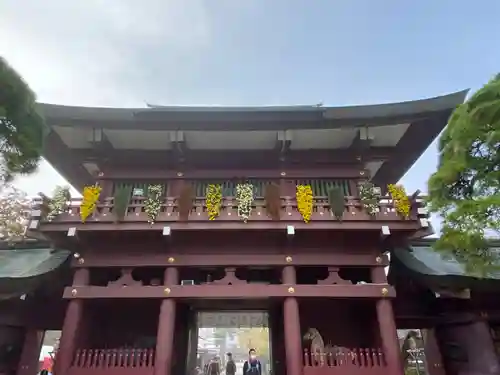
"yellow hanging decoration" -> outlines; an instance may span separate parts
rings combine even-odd
[[[96,184],[95,185],[89,186],[84,187],[83,192],[83,196],[82,201],[80,205],[80,215],[82,223],[85,223],[86,219],[93,213],[96,207],[97,202],[99,199],[102,188]]]
[[[302,216],[305,223],[307,223],[310,221],[313,209],[313,194],[312,189],[310,185],[297,185],[296,190],[296,194],[297,206],[298,210]]]
[[[410,215],[411,206],[410,201],[403,186],[399,185],[389,184],[387,187],[393,201],[393,203],[397,213],[401,215],[405,218],[408,218]]]
[[[206,205],[208,213],[209,220],[215,220],[219,216],[222,203],[222,189],[221,185],[209,184],[206,190]]]

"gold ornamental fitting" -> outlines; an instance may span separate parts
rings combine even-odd
[[[77,290],[76,289],[72,289],[71,294],[72,296],[76,296],[77,294]]]
[[[164,291],[165,294],[168,295],[171,293],[171,289],[169,288],[165,288]]]
[[[380,264],[381,262],[382,264],[382,258],[383,257],[377,256],[375,260],[376,260],[376,262]]]
[[[287,256],[285,259],[285,260],[287,263],[291,263],[293,260],[291,256]]]
[[[279,174],[282,176],[286,176],[286,172],[283,171]]]
[[[168,259],[168,263],[170,263],[170,264],[175,262],[175,258],[173,257],[169,257]]]
[[[183,173],[181,172],[177,172],[177,176],[180,177],[184,176],[183,175]]]
[[[79,264],[84,264],[85,260],[84,262],[84,258],[79,258],[78,261]]]
[[[387,296],[389,292],[390,291],[386,288],[382,288],[381,292],[383,296]]]
[[[289,287],[288,289],[288,293],[293,294],[295,291],[296,290],[292,287]]]

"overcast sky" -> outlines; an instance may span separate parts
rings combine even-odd
[[[0,0],[0,52],[25,78],[42,102],[76,105],[103,106],[142,106],[147,102],[166,105],[183,104],[257,105],[315,104],[321,102],[327,105],[368,104],[426,98],[467,88],[476,89],[500,69],[500,51],[498,47],[500,0],[478,0],[474,2],[443,0],[152,0],[90,0],[80,1],[46,0]],[[403,180],[408,190],[425,189],[426,180],[436,165],[436,147],[434,143]],[[54,186],[65,181],[45,162],[37,175],[18,180],[18,185],[30,194],[40,191],[50,193]]]

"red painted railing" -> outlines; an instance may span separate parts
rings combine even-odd
[[[358,348],[348,349],[350,348],[337,347],[329,351],[321,352],[311,353],[306,349],[304,352],[304,375],[385,375],[387,371],[386,362],[382,350],[378,348]]]
[[[69,372],[70,375],[152,375],[154,370],[154,349],[78,349],[74,358],[74,360]]]
[[[380,197],[378,207],[378,212],[371,216],[365,211],[359,198],[351,196],[346,196],[342,221],[386,221],[390,222],[399,221],[415,222],[420,218],[428,217],[425,213],[419,214],[417,209],[422,206],[420,200],[413,201],[413,209],[409,219],[405,219],[396,213],[392,201],[389,197]],[[148,222],[144,204],[145,198],[133,198],[129,203],[125,217],[120,221],[127,222]],[[313,200],[313,210],[310,221],[338,221],[331,212],[327,197],[317,197]],[[160,212],[155,222],[174,222],[179,220],[178,204],[176,197],[167,197],[162,203]],[[302,221],[302,217],[298,211],[296,197],[281,197],[281,221]],[[105,198],[98,204],[93,216],[86,221],[114,222],[113,205],[113,198]],[[237,210],[237,200],[233,197],[224,197],[219,215],[215,221],[239,221]],[[53,220],[53,222],[80,222],[80,199],[72,199],[68,204],[68,209]],[[198,197],[194,200],[188,221],[209,221],[204,197]],[[264,199],[255,199],[249,221],[272,221],[266,211],[266,203]]]

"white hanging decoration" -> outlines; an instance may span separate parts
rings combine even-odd
[[[254,198],[253,195],[253,185],[249,183],[245,183],[241,184],[237,184],[236,189],[236,198],[238,205],[238,216],[246,223],[249,218],[251,214],[252,206]]]

